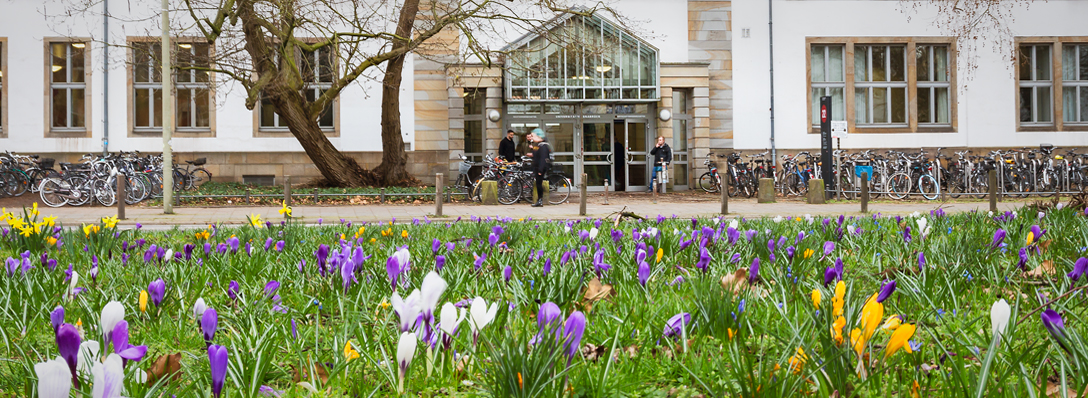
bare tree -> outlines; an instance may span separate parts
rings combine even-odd
[[[957,39],[958,49],[963,58],[961,65],[970,71],[977,67],[977,56],[981,47],[986,46],[996,53],[1002,54],[1010,66],[1017,56],[1014,44],[1014,34],[1009,24],[1015,20],[1015,11],[1026,9],[1037,0],[899,0],[901,10],[907,15],[908,21],[923,11],[935,11],[936,16],[932,23],[946,34]]]

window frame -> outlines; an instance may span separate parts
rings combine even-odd
[[[813,87],[811,65],[811,53],[813,45],[844,45],[844,76],[846,83],[844,94],[845,115],[849,133],[854,134],[912,133],[954,133],[958,131],[957,57],[958,53],[956,40],[952,37],[921,37],[905,36],[903,37],[806,37],[805,53],[806,71],[805,97],[806,101],[806,122],[810,134],[819,134],[819,125],[811,125],[813,101],[819,101],[812,98]],[[877,46],[882,45],[905,45],[907,112],[907,123],[888,126],[857,124],[855,110],[855,89],[867,86],[857,87],[854,72],[854,59],[855,45]],[[950,123],[944,124],[935,124],[919,123],[917,110],[918,102],[917,60],[914,54],[918,45],[938,45],[947,46],[948,54]]]
[[[1085,108],[1088,108],[1088,103],[1084,103],[1086,97],[1080,91],[1088,91],[1088,72],[1081,69],[1088,70],[1088,66],[1082,65],[1083,59],[1088,58],[1088,42],[1071,42],[1067,43],[1060,43],[1063,74],[1060,88],[1062,92],[1063,109],[1062,112],[1063,122],[1071,125],[1069,126],[1088,126],[1088,116],[1084,117],[1079,121],[1069,121],[1065,120],[1064,103],[1065,100],[1064,93],[1065,88],[1073,88],[1077,89],[1075,97],[1079,106],[1073,107],[1077,110],[1075,118],[1079,118],[1085,114]],[[1065,59],[1064,54],[1066,45],[1072,47],[1074,51],[1074,75],[1084,73],[1074,80],[1070,81],[1065,80],[1064,71],[1064,65]],[[1082,50],[1085,54],[1081,54]]]
[[[173,136],[190,137],[216,137],[216,120],[217,114],[215,73],[209,71],[207,82],[201,83],[195,82],[179,82],[175,74],[171,74],[173,80],[175,114],[174,119]],[[136,126],[136,90],[153,90],[162,91],[163,76],[160,70],[159,82],[136,82],[135,78],[137,45],[147,44],[151,46],[160,45],[157,56],[161,58],[161,37],[128,37],[126,41],[127,49],[126,67],[127,128],[129,137],[162,137],[163,130],[161,126],[154,126],[154,114],[162,111],[160,107],[151,106],[149,118],[152,127]],[[208,127],[180,127],[178,89],[198,89],[205,86],[208,91]],[[181,44],[203,44],[207,42],[201,38],[193,37],[171,37],[170,41],[171,45],[180,47]],[[208,44],[208,59],[214,59],[216,47],[212,44]],[[175,68],[180,65],[178,57],[174,51],[172,64]],[[192,69],[175,73],[196,73]],[[153,75],[155,69],[150,69],[149,76]],[[152,105],[155,101],[151,97]]]
[[[258,96],[253,112],[253,137],[273,138],[294,137],[287,126],[261,126],[262,99]],[[340,63],[338,51],[334,51],[335,46],[331,45],[322,47],[318,50],[331,52],[330,59],[333,70],[331,74],[331,82],[307,82],[300,93],[305,96],[308,90],[315,91],[315,99],[319,96],[321,91],[330,89],[334,80],[339,78]],[[336,96],[330,106],[332,113],[332,128],[321,127],[322,132],[328,137],[340,137],[340,95]],[[323,39],[319,38],[299,38],[303,43],[313,44]],[[301,66],[302,57],[304,50],[297,48],[296,56]],[[273,119],[278,125],[279,115],[274,113]],[[315,67],[320,67],[320,59],[315,59]],[[315,77],[321,76],[319,72],[314,74]]]
[[[937,121],[933,122],[925,122],[918,120],[919,127],[934,128],[940,128],[950,126],[953,122],[951,109],[955,105],[951,103],[952,97],[952,77],[951,60],[949,59],[952,55],[948,46],[943,44],[921,43],[916,43],[914,55],[915,63],[915,79],[917,79],[917,56],[918,46],[926,46],[932,49],[940,47],[946,47],[945,55],[946,59],[945,68],[949,76],[946,81],[936,80],[937,72],[935,67],[937,64],[937,57],[932,50],[927,52],[928,61],[933,63],[928,70],[931,80],[921,81],[916,81],[915,94],[917,97],[922,89],[930,90],[932,97],[930,104],[930,115],[933,116],[939,114],[936,98],[937,90],[943,88],[947,89],[949,94],[949,121],[946,123]],[[920,117],[922,112],[918,111],[916,116]],[[911,53],[906,56],[911,57]],[[918,110],[917,105],[914,109]]]
[[[85,37],[44,37],[43,41],[44,51],[44,137],[49,138],[88,138],[92,136],[92,81],[93,70],[92,39]],[[52,93],[55,83],[66,89],[84,89],[84,127],[53,127],[53,118]],[[52,79],[52,45],[59,43],[84,43],[83,66],[83,82],[77,82],[54,83]],[[72,102],[69,100],[69,108]]]
[[[1019,78],[1020,66],[1019,59],[1013,60],[1013,74],[1015,85],[1013,90],[1014,100],[1012,106],[1014,112],[1017,132],[1083,132],[1088,131],[1088,123],[1065,123],[1064,118],[1064,99],[1060,88],[1065,85],[1062,70],[1064,60],[1061,54],[1062,46],[1067,44],[1076,45],[1088,45],[1088,36],[1027,36],[1014,38],[1014,45],[1018,55],[1020,45],[1040,45],[1049,44],[1051,48],[1051,91],[1052,117],[1053,123],[1042,125],[1025,124],[1020,121],[1019,115],[1021,82]]]
[[[466,111],[468,107],[468,102],[469,92],[474,92],[473,96],[480,95],[483,105],[480,113],[463,113],[464,127],[462,130],[462,141],[463,145],[462,149],[466,158],[476,162],[482,161],[487,151],[487,122],[486,118],[487,106],[487,87],[462,87],[461,92],[464,103],[462,107]],[[480,152],[468,152],[467,127],[469,122],[480,122]],[[502,131],[500,140],[505,138],[506,132]]]
[[[8,85],[5,80],[11,76],[4,76],[8,71],[7,65],[8,37],[0,37],[0,138],[8,138],[8,94]]]

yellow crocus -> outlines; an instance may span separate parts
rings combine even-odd
[[[30,211],[30,215],[35,216],[39,215],[38,204],[37,202],[34,202],[31,210]]]
[[[866,301],[866,303],[863,307],[861,315],[861,325],[864,329],[864,340],[868,341],[879,326],[884,314],[884,308],[882,303],[876,301],[876,293]]]
[[[843,311],[845,291],[845,283],[840,280],[836,285],[835,290],[835,294],[833,298],[833,316],[837,317],[841,317],[843,315]]]
[[[819,289],[813,289],[811,293],[812,302],[813,302],[815,308],[818,309],[822,298],[822,294]]]
[[[279,210],[279,214],[289,218],[292,216],[292,208],[287,206],[285,201],[283,201],[283,205],[281,209]]]
[[[1031,245],[1034,240],[1034,233],[1031,231],[1029,231],[1027,235],[1026,241],[1025,245]]]
[[[140,311],[146,313],[148,301],[149,295],[148,297],[148,292],[145,290],[141,290],[140,294],[139,295],[139,307]]]
[[[93,231],[93,229],[91,225],[87,225],[85,224],[82,229],[85,235],[85,237],[89,237],[89,236]]]
[[[401,236],[403,237],[401,238],[407,238],[408,236],[408,232],[406,230],[402,230]]]
[[[842,331],[846,324],[845,318],[839,315],[835,320],[832,326],[831,331],[832,336],[836,343],[836,344],[841,345],[843,342],[843,335]]]
[[[663,250],[664,249],[660,248],[657,250],[656,257],[656,262],[659,263],[660,263],[663,257]]]
[[[342,233],[340,236],[340,240],[346,240],[346,235]]]
[[[376,238],[371,238],[370,243],[376,243]]]
[[[49,245],[55,245],[57,241],[57,239],[51,236],[49,237],[47,237],[46,240]]]
[[[810,258],[814,253],[813,249],[806,249],[803,256],[806,259]]]
[[[58,217],[56,216],[48,216],[43,219],[43,223],[44,221],[49,227],[53,227],[55,226],[55,222]]]
[[[351,360],[359,358],[360,356],[359,352],[355,350],[352,346],[349,340],[344,347],[344,352],[345,360],[350,362]]]
[[[864,350],[866,343],[865,339],[862,338],[862,331],[858,328],[854,328],[851,332],[850,337],[853,347],[858,355],[861,356]]]
[[[729,339],[731,340],[735,336],[736,332],[735,330],[731,328],[727,328],[727,334]]]
[[[890,331],[894,331],[901,326],[902,320],[899,315],[893,315],[888,318],[881,327],[884,330]]]
[[[260,228],[261,224],[260,219],[260,215],[258,214],[251,214],[249,217],[251,225],[255,228]]]
[[[916,379],[912,382],[911,397],[914,398],[920,398],[919,389],[920,391],[920,386]]]
[[[917,327],[913,324],[903,324],[893,333],[888,342],[885,349],[885,359],[887,359],[897,351],[902,348],[908,353],[912,352],[908,341],[912,337]]]
[[[804,351],[802,347],[798,347],[795,354],[789,358],[790,370],[796,374],[800,374],[803,366],[807,360],[807,356]]]
[[[101,220],[103,225],[107,228],[114,228],[118,222],[119,221],[117,217],[113,216],[114,217],[105,217]]]

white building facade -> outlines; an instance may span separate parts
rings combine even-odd
[[[771,33],[768,26],[773,26],[774,144],[777,150],[816,149],[821,145],[818,130],[819,96],[832,96],[832,120],[847,120],[849,136],[841,141],[842,148],[933,148],[938,147],[1007,148],[1031,147],[1046,143],[1067,148],[1088,145],[1088,27],[1082,20],[1088,13],[1088,2],[1057,0],[1014,9],[1015,17],[1006,21],[1014,35],[1010,47],[995,48],[995,37],[983,37],[973,43],[958,42],[934,25],[935,8],[923,6],[913,10],[906,1],[859,1],[777,0],[761,1],[733,1],[734,75],[736,149],[757,150],[771,148]]]

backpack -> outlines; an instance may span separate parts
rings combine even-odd
[[[551,149],[549,144],[546,142],[542,142],[538,145],[541,146],[548,146],[549,155],[544,161],[547,170],[551,170],[553,165],[554,159],[554,153]]]

